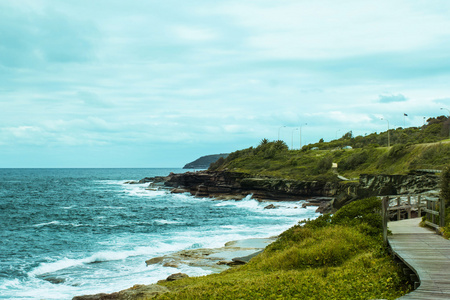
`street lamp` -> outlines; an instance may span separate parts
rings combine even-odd
[[[389,121],[386,119],[381,118],[381,120],[386,120],[388,125],[388,132],[387,130],[388,134],[388,149],[390,146],[390,138],[389,125]]]
[[[299,131],[300,137],[300,151],[302,148],[302,125],[300,125],[299,129],[300,127],[300,133]],[[306,125],[307,125],[307,123],[303,124]]]
[[[280,140],[280,132],[281,128],[285,128],[287,126],[281,126],[280,128],[279,126],[278,133],[278,140]]]
[[[300,129],[296,128],[292,130],[291,146],[292,151],[294,149],[293,144],[294,132],[295,130],[299,130]]]
[[[335,139],[337,139],[337,133],[341,130],[339,129],[338,129],[335,134]]]

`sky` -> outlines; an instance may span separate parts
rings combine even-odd
[[[367,0],[316,0],[181,1],[103,0],[0,0],[0,168],[125,167],[179,167],[204,155],[230,152],[258,145],[263,138],[284,140],[288,146],[296,149],[305,144],[332,140],[350,131],[357,136],[399,127],[423,126],[424,119],[449,114],[450,104],[450,0]]]

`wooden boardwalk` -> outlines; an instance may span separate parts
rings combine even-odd
[[[420,286],[415,290],[398,299],[450,299],[450,241],[443,238],[432,230],[425,228],[419,226],[420,218],[389,222],[388,226],[392,233],[388,238],[389,244],[394,254],[416,273],[420,281]]]

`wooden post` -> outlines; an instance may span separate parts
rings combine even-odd
[[[407,209],[407,218],[410,219],[411,219],[411,197],[409,194],[407,197],[408,208]]]
[[[418,195],[417,206],[418,204],[418,214],[419,218],[420,218],[422,214],[421,203],[421,195]]]
[[[439,218],[440,216],[439,225],[441,227],[445,227],[445,199],[441,199],[440,197],[439,202],[440,203],[439,210]]]
[[[383,239],[384,244],[387,245],[387,229],[388,215],[389,201],[389,197],[387,196],[383,198],[382,199],[382,213]]]
[[[397,197],[397,208],[398,206],[397,213],[397,221],[401,220],[401,212],[399,208],[400,206],[400,197]]]
[[[430,207],[427,209],[434,210],[435,210],[434,203],[432,201],[428,201],[428,200],[426,201],[430,204],[428,206]],[[436,224],[435,215],[433,214],[431,214],[431,222],[434,224]]]

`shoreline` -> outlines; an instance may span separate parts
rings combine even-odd
[[[264,250],[266,246],[276,240],[276,237],[269,237],[267,238],[250,238],[226,242],[222,247],[214,248],[202,248],[185,250],[181,250],[174,253],[152,258],[146,261],[147,266],[156,264],[160,264],[164,267],[172,267],[177,268],[181,265],[185,265],[203,268],[214,272],[215,273],[220,272],[234,265],[243,264],[249,261],[250,259]]]
[[[214,248],[200,248],[196,249],[182,250],[169,254],[163,256],[150,258],[145,262],[147,266],[159,264],[165,267],[179,268],[180,265],[185,265],[199,267],[211,271],[211,274],[220,273],[234,266],[244,264],[250,261],[255,256],[264,251],[264,248],[276,240],[278,236],[263,238],[249,238],[240,240],[228,241],[222,247]],[[95,300],[118,299],[123,299],[132,297],[144,292],[148,295],[156,296],[170,291],[165,287],[158,284],[160,282],[181,279],[189,276],[183,273],[174,273],[164,279],[160,279],[156,283],[141,285],[136,285],[120,291],[112,293],[104,293],[75,296],[71,300]]]

